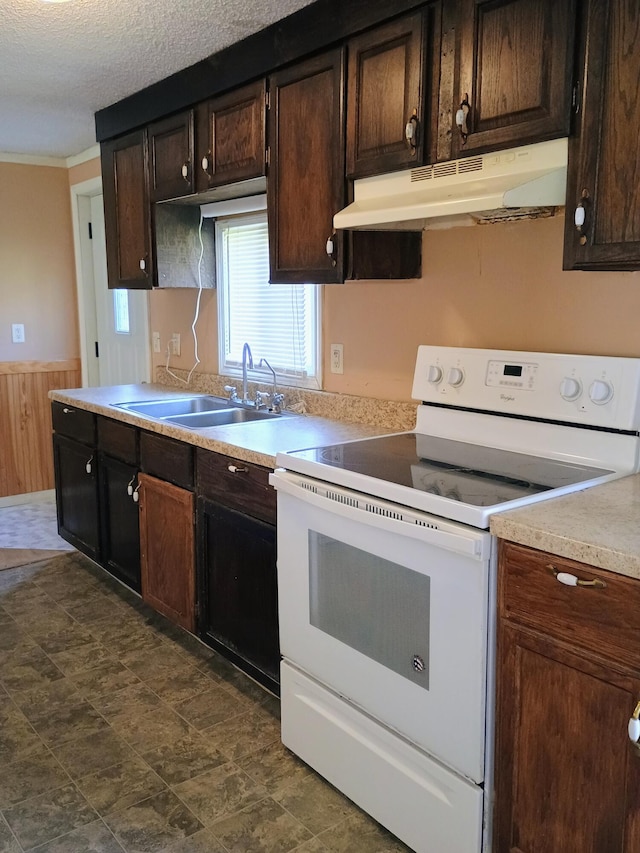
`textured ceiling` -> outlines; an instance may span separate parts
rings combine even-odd
[[[93,113],[186,67],[309,4],[311,0],[131,0],[72,0],[62,3],[33,0],[4,0],[0,14],[0,152],[65,157],[80,153],[95,144]]]

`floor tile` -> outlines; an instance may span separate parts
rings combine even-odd
[[[0,710],[0,768],[12,762],[27,756],[35,750],[40,750],[42,746],[42,741],[22,712],[10,702],[4,701]]]
[[[32,647],[36,644],[25,632],[21,630],[17,623],[7,615],[6,620],[0,623],[2,629],[0,632],[0,651],[5,652],[10,652],[25,644]]]
[[[366,815],[360,813],[351,817],[334,827],[322,833],[318,837],[330,853],[370,853],[374,851],[378,853],[411,853],[410,849],[389,832]]]
[[[231,762],[207,772],[195,778],[174,786],[175,792],[207,827],[223,817],[234,813],[257,801],[264,799],[268,793],[266,788],[253,780]]]
[[[143,758],[168,784],[173,785],[194,777],[228,762],[228,757],[200,734],[194,732],[175,741],[172,740],[152,750],[143,753]]]
[[[164,853],[226,853],[211,831],[204,829],[183,840],[170,844],[164,849]]]
[[[80,779],[86,775],[114,765],[133,757],[134,753],[127,743],[111,729],[108,728],[98,733],[71,740],[52,749],[53,753],[73,779]]]
[[[72,740],[87,736],[93,736],[108,729],[108,723],[88,702],[83,701],[77,704],[68,705],[57,710],[32,722],[33,727],[48,746],[55,747]]]
[[[93,640],[92,636],[87,629],[77,623],[73,623],[65,626],[59,630],[54,630],[48,633],[37,636],[31,630],[30,632],[37,640],[39,646],[50,656],[57,653],[73,650],[85,645]]]
[[[280,727],[279,722],[263,712],[259,710],[244,713],[206,729],[204,733],[209,741],[232,759],[238,758],[280,740]]]
[[[114,660],[114,656],[107,648],[95,640],[89,635],[91,639],[87,642],[72,648],[68,648],[62,651],[50,653],[50,657],[57,667],[66,675],[72,675],[94,667],[105,662]]]
[[[69,677],[82,695],[89,699],[111,694],[129,685],[139,683],[139,678],[119,661],[119,660],[111,659],[99,663],[89,669],[85,669]]]
[[[328,853],[328,848],[316,837],[294,849],[296,853]]]
[[[111,596],[97,590],[96,593],[82,601],[77,602],[65,603],[64,608],[72,617],[82,624],[88,624],[106,618],[117,620],[122,617],[122,604]]]
[[[23,853],[17,840],[0,813],[0,853]]]
[[[179,670],[171,672],[167,672],[151,678],[146,679],[146,684],[164,701],[172,705],[176,704],[191,698],[211,688],[211,681],[206,675],[193,665],[183,665]]]
[[[158,647],[163,642],[160,638],[137,624],[133,624],[130,619],[123,619],[116,622],[107,618],[107,620],[97,620],[89,625],[89,629],[93,637],[115,655],[119,657],[129,655],[134,651],[141,651]]]
[[[142,682],[138,682],[111,693],[105,694],[93,699],[91,704],[112,724],[125,724],[133,717],[140,717],[147,713],[160,707],[163,703],[158,696]]]
[[[24,651],[17,652],[0,663],[0,681],[9,689],[24,689],[44,683],[54,681],[63,677],[62,673],[39,647],[35,646]]]
[[[33,853],[123,853],[123,849],[111,832],[102,821],[98,820],[33,849]]]
[[[26,849],[37,846],[67,833],[96,819],[96,813],[73,784],[69,784],[60,788],[32,798],[4,811],[4,817],[21,844]]]
[[[69,776],[48,749],[43,748],[32,751],[28,756],[4,765],[0,778],[0,810],[5,809],[32,797],[53,789],[61,787],[70,782]]]
[[[141,716],[128,718],[122,721],[114,721],[113,727],[136,751],[143,753],[147,752],[172,741],[178,740],[194,731],[188,723],[167,706],[163,705],[157,709]]]
[[[213,686],[207,691],[175,705],[175,711],[198,729],[203,730],[217,723],[235,716],[246,711],[251,707],[251,703],[244,699],[232,696],[221,687]]]
[[[77,784],[82,793],[99,814],[104,815],[125,809],[164,790],[167,786],[154,771],[139,756],[135,756],[122,762],[79,779]]]
[[[314,773],[281,792],[273,795],[274,799],[287,811],[295,817],[315,835],[343,821],[346,817],[358,814],[358,810],[351,801],[344,796]]]
[[[276,742],[236,761],[237,765],[258,782],[264,785],[271,794],[284,790],[293,784],[302,782],[311,772],[310,768],[283,746],[281,742]]]
[[[311,833],[272,799],[268,798],[216,823],[210,829],[230,853],[282,853],[293,850],[303,842],[311,838]]]
[[[121,659],[131,671],[135,673],[142,680],[147,681],[162,675],[175,672],[184,666],[184,660],[182,656],[167,645],[160,645],[150,650],[145,649],[141,650],[135,649],[131,652],[122,656]]]
[[[72,682],[65,677],[52,682],[39,684],[24,690],[17,690],[12,693],[13,700],[20,708],[29,720],[37,720],[65,707],[82,702],[82,697]]]
[[[223,679],[221,686],[234,697],[248,700],[252,703],[261,705],[273,698],[273,694],[268,691],[263,687],[240,671],[235,670]]]
[[[203,828],[201,823],[183,803],[170,791],[164,791],[130,807],[107,816],[104,820],[129,853],[156,853],[166,850],[170,843],[189,837]]]

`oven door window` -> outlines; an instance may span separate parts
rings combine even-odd
[[[430,577],[313,530],[309,530],[309,617],[311,625],[428,691],[429,680]]]

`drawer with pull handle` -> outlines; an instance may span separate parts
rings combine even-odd
[[[268,479],[270,471],[263,467],[214,452],[198,448],[196,454],[197,466],[197,485],[198,493],[232,508],[272,524],[276,524],[276,492],[269,484]]]
[[[96,416],[88,411],[58,402],[52,402],[52,421],[54,432],[75,439],[85,444],[94,445],[96,438]]]
[[[499,616],[513,622],[539,630],[545,634],[583,649],[589,649],[599,655],[621,660],[632,668],[640,670],[640,581],[578,562],[501,540],[499,566]]]

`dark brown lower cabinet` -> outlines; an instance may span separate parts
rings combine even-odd
[[[128,494],[129,486],[134,490],[137,486],[138,468],[106,455],[100,455],[99,466],[100,500],[102,535],[102,566],[135,591],[140,593],[140,541],[138,505],[133,496]]]
[[[145,474],[139,474],[141,590],[143,600],[178,625],[191,632],[195,632],[195,560],[194,537],[194,496],[192,492]]]
[[[96,561],[100,561],[100,529],[98,507],[97,453],[94,448],[64,436],[55,434],[53,439],[57,513],[59,534],[72,545]]]
[[[276,532],[274,526],[210,500],[198,498],[200,635],[205,641],[274,692],[279,693],[279,665],[280,661],[277,604],[276,549]]]
[[[628,738],[627,724],[640,698],[640,663],[634,641],[627,643],[623,634],[638,635],[640,583],[555,556],[501,542],[499,613],[498,687],[496,725],[496,792],[494,816],[494,853],[634,853],[640,849],[640,753]],[[553,570],[604,583],[602,587],[567,587],[557,582]]]

